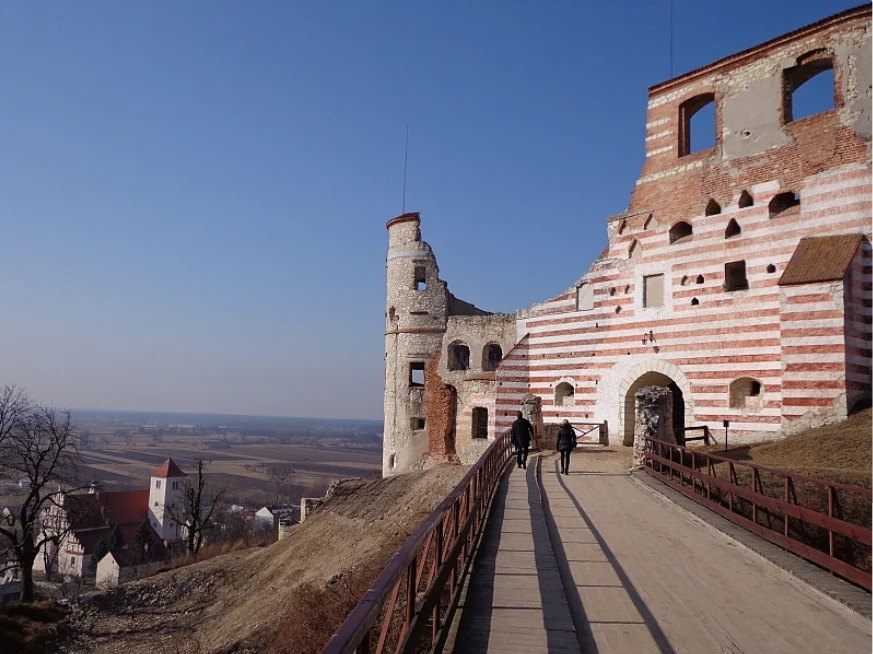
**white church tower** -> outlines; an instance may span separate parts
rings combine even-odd
[[[149,498],[149,521],[160,538],[165,541],[172,541],[177,540],[182,536],[180,527],[167,512],[167,507],[175,504],[180,513],[184,505],[184,481],[187,476],[177,465],[173,460],[168,458],[162,466],[153,472],[151,476]]]

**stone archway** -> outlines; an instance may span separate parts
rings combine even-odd
[[[675,365],[665,361],[653,360],[638,364],[626,374],[620,385],[620,405],[619,418],[623,444],[632,445],[634,436],[635,392],[646,386],[658,386],[670,388],[674,397],[674,428],[680,429],[690,425],[693,421],[693,402],[691,396],[690,384],[682,371]]]

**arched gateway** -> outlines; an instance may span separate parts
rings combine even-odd
[[[649,360],[634,367],[624,377],[619,387],[621,407],[619,418],[623,442],[627,446],[633,445],[635,416],[635,393],[646,386],[668,387],[673,394],[673,419],[674,429],[682,429],[693,422],[693,403],[690,384],[682,371],[672,363],[660,360]]]

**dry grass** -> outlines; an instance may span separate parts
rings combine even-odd
[[[65,635],[64,619],[70,611],[66,608],[53,602],[39,602],[31,604],[13,603],[0,608],[0,654],[42,654],[56,651],[55,643]]]

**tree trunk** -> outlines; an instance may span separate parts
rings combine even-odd
[[[33,567],[35,560],[36,554],[32,537],[26,537],[24,541],[16,552],[21,567],[22,575],[22,583],[21,602],[26,603],[34,602],[35,596],[33,577]]]

